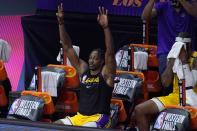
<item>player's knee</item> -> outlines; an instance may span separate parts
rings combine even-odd
[[[137,118],[142,115],[144,115],[145,112],[144,111],[142,105],[141,107],[141,103],[140,105],[137,105],[134,110],[134,114],[136,118]]]

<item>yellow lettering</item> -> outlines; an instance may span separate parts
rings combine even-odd
[[[91,80],[90,78],[90,83],[93,83],[94,82],[94,78],[92,78]]]
[[[90,79],[89,81],[90,78],[88,78],[85,82],[85,83],[89,83]]]
[[[85,83],[91,83],[95,82],[98,83],[99,81],[99,77],[95,78],[87,78],[89,79],[85,80]]]
[[[140,7],[142,4],[142,0],[113,0],[113,4],[112,5],[116,6],[120,6],[131,7],[129,6]]]
[[[95,77],[95,82],[98,83],[99,81],[99,77],[97,77],[96,79]]]
[[[113,4],[114,6],[118,6],[118,4],[119,0],[113,0]]]

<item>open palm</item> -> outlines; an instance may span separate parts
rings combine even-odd
[[[108,27],[108,17],[107,13],[108,15],[108,10],[103,7],[99,7],[99,13],[97,19],[98,23],[104,28]]]

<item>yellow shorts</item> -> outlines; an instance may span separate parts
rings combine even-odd
[[[72,125],[77,126],[81,126],[89,122],[96,122],[97,126],[97,127],[101,127],[101,128],[110,126],[110,117],[108,115],[100,114],[96,114],[89,116],[80,114],[78,111],[77,114],[75,116],[71,117],[65,117],[69,119],[72,124]]]
[[[159,99],[162,103],[164,106],[171,105],[179,105],[179,94],[175,93],[172,93],[167,96],[157,97],[157,99]]]

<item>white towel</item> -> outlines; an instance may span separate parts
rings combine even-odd
[[[175,58],[175,61],[172,69],[173,71],[173,73],[177,74],[177,76],[179,80],[184,79],[185,79],[186,88],[187,87],[194,86],[193,76],[189,66],[188,64],[186,65],[183,65],[180,59],[179,60],[179,55],[182,48],[183,46],[185,50],[186,48],[186,44],[182,42],[175,42],[170,51],[167,57],[168,59],[171,58]],[[184,66],[184,68],[182,67]]]
[[[193,91],[195,90],[189,89],[191,90],[186,90],[186,103],[190,105],[195,107],[196,109],[197,107],[197,94]]]
[[[184,76],[182,63],[180,59],[178,58],[176,58],[172,69],[173,71],[173,73],[177,74],[177,76],[180,80],[185,78],[184,77]]]
[[[126,50],[122,49],[118,51],[115,55],[115,56],[117,67],[127,68],[128,66],[128,50]]]
[[[178,58],[179,55],[182,47],[183,47],[183,45],[186,50],[186,46],[185,43],[181,42],[175,42],[172,47],[169,53],[168,54],[167,58],[169,59],[170,58]]]
[[[185,50],[186,48],[186,47],[185,43],[181,42],[175,42],[172,47],[169,53],[168,54],[167,58],[169,59],[170,58],[175,58],[175,60],[173,68],[173,72],[176,73],[179,79],[183,79],[184,77],[183,72],[182,63],[179,58],[178,59],[181,50],[184,45]]]
[[[178,59],[175,59],[175,62],[173,68],[173,72],[176,73],[179,80],[184,79],[185,79],[185,85],[186,87],[190,87],[190,86],[194,87],[195,82],[194,81],[194,77],[195,77],[190,69],[189,65],[188,64],[184,65],[182,65],[182,61],[181,63],[180,59],[176,58]],[[186,67],[188,68],[185,68]]]
[[[147,52],[137,51],[138,52],[134,52],[134,69],[139,70],[147,70],[148,55],[148,53]]]
[[[47,92],[52,96],[58,97],[57,96],[57,90],[58,80],[61,74],[59,73],[47,71],[43,71],[42,73],[41,71],[42,81],[42,90],[43,92]]]
[[[11,47],[8,43],[8,42],[2,39],[0,39],[0,59],[4,61],[4,62],[8,62],[8,61],[10,57],[11,51]]]
[[[77,46],[73,45],[73,47],[78,56],[79,56],[80,49],[79,46]],[[61,61],[60,57],[60,53],[61,51],[60,49],[58,56],[57,57],[57,61],[60,62]],[[71,65],[71,64],[68,58],[67,58],[66,62],[67,60],[67,65]]]

